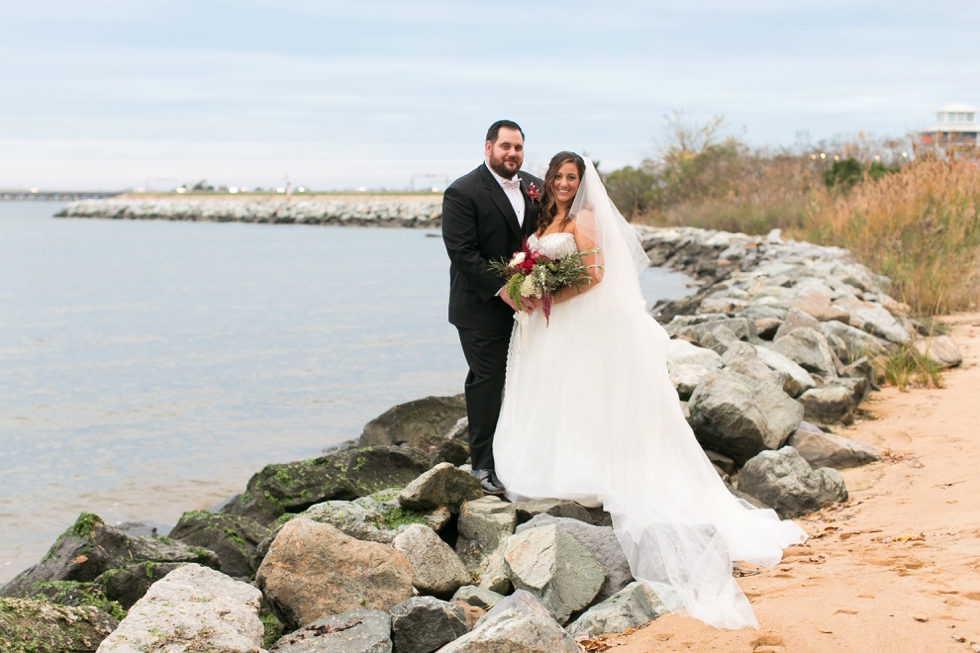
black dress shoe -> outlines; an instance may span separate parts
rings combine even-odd
[[[491,495],[498,496],[505,494],[505,489],[493,470],[479,469],[475,469],[471,472],[479,481],[485,495]]]

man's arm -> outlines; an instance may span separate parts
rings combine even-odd
[[[444,243],[451,262],[484,302],[491,301],[501,291],[502,281],[496,274],[489,269],[489,262],[480,254],[476,211],[472,201],[453,186],[446,190],[443,200],[442,229]],[[511,304],[508,298],[501,297],[506,303]]]

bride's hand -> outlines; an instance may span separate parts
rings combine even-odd
[[[534,312],[541,304],[541,300],[533,297],[527,298],[522,297],[521,300],[522,305],[522,309],[529,314]]]

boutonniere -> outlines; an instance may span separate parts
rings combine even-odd
[[[527,191],[528,198],[533,202],[537,202],[541,196],[541,192],[533,182],[530,182]]]

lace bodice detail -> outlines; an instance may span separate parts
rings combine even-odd
[[[528,245],[531,250],[538,252],[552,259],[559,259],[569,255],[577,251],[574,234],[560,232],[546,235],[540,238],[534,233],[528,239]]]

